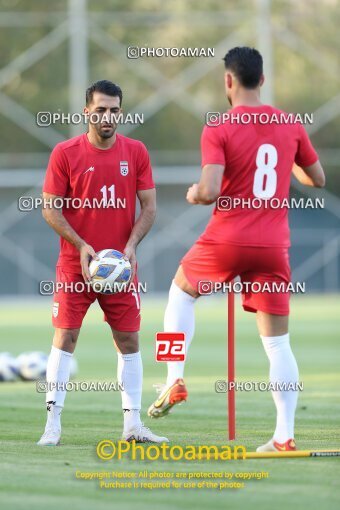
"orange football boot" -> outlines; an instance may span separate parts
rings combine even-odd
[[[291,451],[295,451],[297,450],[296,445],[294,439],[290,439],[288,440],[284,443],[279,443],[272,439],[269,442],[257,448],[256,452],[280,452]]]
[[[150,417],[157,418],[165,416],[168,414],[174,405],[179,404],[187,400],[188,393],[183,379],[179,378],[171,386],[167,386],[159,389],[160,393],[157,399],[151,405],[148,410],[148,414]]]

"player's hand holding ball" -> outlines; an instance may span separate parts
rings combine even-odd
[[[198,185],[199,184],[195,183],[190,187],[189,188],[186,196],[186,200],[191,204],[195,204],[194,205],[198,204],[197,198],[198,196]]]
[[[80,247],[80,261],[82,270],[82,274],[85,282],[90,282],[91,280],[91,276],[89,270],[89,263],[91,259],[98,260],[99,260],[99,258],[96,253],[94,249],[89,245],[85,243]]]
[[[96,258],[93,257],[89,265],[88,270],[91,278],[90,282],[94,291],[103,294],[114,294],[120,292],[126,289],[131,280],[132,274],[132,268],[130,262],[125,254],[115,249],[104,249],[95,254]]]
[[[126,260],[130,261],[131,267],[131,272],[132,270],[131,277],[131,281],[133,281],[135,276],[136,270],[136,263],[137,265],[136,256],[136,251],[135,247],[128,245],[127,244],[123,252],[125,256]]]

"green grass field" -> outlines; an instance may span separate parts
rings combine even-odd
[[[0,475],[1,509],[58,509],[62,507],[78,510],[110,508],[114,503],[121,509],[149,509],[151,504],[160,509],[224,508],[262,510],[288,508],[314,510],[340,508],[340,458],[314,459],[268,459],[264,460],[180,462],[113,460],[105,462],[97,458],[94,446],[102,439],[119,440],[122,422],[119,393],[72,392],[67,396],[63,419],[62,446],[57,448],[40,448],[35,445],[41,434],[45,423],[44,395],[37,393],[33,383],[15,382],[0,385],[1,401],[1,471]],[[190,401],[176,409],[170,417],[152,421],[146,417],[145,410],[155,395],[152,383],[164,381],[165,365],[154,362],[154,333],[162,329],[162,318],[165,304],[163,300],[144,300],[141,342],[144,364],[143,420],[156,432],[168,436],[173,444],[227,444],[226,395],[215,393],[214,382],[226,376],[226,335],[225,299],[203,298],[197,305],[196,335],[192,345],[186,373]],[[295,297],[292,301],[291,339],[304,387],[299,399],[297,414],[296,439],[300,449],[340,447],[339,362],[339,299],[331,296]],[[269,479],[248,481],[243,489],[186,489],[154,490],[142,489],[128,490],[100,489],[97,480],[85,481],[76,479],[75,471],[145,471],[220,471],[237,472],[269,471]],[[1,350],[16,354],[29,350],[49,351],[52,334],[50,322],[50,300],[40,306],[22,302],[17,305],[2,305],[0,314]],[[76,380],[116,380],[116,359],[107,325],[103,324],[100,309],[93,305],[84,323],[75,354],[80,367]],[[237,392],[237,442],[252,450],[272,436],[275,419],[274,407],[270,393],[252,392]],[[267,381],[268,363],[256,331],[254,315],[243,313],[238,303],[237,310],[237,380]]]

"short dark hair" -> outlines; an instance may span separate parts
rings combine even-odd
[[[233,72],[243,87],[250,89],[256,88],[259,85],[261,77],[263,73],[263,60],[261,54],[255,48],[245,47],[235,47],[228,52],[223,59],[225,63],[225,68]]]
[[[120,107],[122,104],[122,91],[120,87],[112,82],[108,80],[101,80],[92,84],[91,86],[87,88],[86,93],[86,105],[89,105],[92,101],[94,92],[100,92],[106,94],[110,96],[118,96],[120,99]]]

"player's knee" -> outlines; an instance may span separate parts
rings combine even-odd
[[[75,348],[79,333],[79,329],[60,329],[56,328],[55,333],[53,341],[53,345],[58,348],[67,352],[73,352]]]
[[[130,354],[135,353],[139,351],[139,347],[138,334],[137,332],[124,332],[112,330],[115,343],[119,351],[123,354]]]
[[[175,284],[183,291],[195,298],[199,297],[199,293],[194,289],[187,279],[184,273],[182,265],[180,265],[175,275],[174,280]]]

